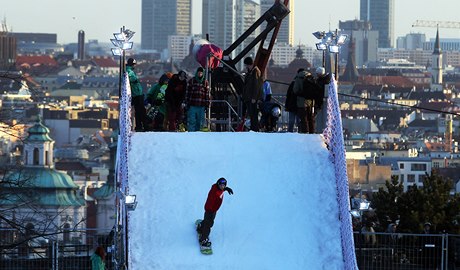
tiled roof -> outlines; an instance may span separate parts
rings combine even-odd
[[[107,68],[118,68],[119,66],[119,64],[111,58],[92,58],[92,60],[98,67]]]
[[[36,56],[18,56],[16,59],[16,66],[21,66],[22,64],[35,65],[40,64],[38,65],[54,66],[58,66],[57,60],[56,62],[55,59],[50,56],[44,55],[38,55]]]

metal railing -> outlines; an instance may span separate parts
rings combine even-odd
[[[237,126],[242,120],[242,119],[238,114],[231,104],[228,101],[224,100],[210,100],[210,107],[208,111],[206,119],[208,122],[208,128],[210,128],[210,126],[217,125],[222,125],[226,126],[226,130],[229,131],[235,131],[234,126]],[[220,115],[220,117],[216,118],[211,115],[212,109],[212,105],[218,103],[223,104],[223,106],[226,106],[226,114]]]
[[[372,270],[404,269],[423,270],[433,269],[446,270],[460,270],[460,235],[442,234],[420,234],[355,232],[354,236],[356,257],[359,265],[359,269]],[[40,243],[36,241],[29,241],[17,246],[4,242],[8,237],[2,237],[0,247],[0,270],[18,270],[23,269],[46,270],[65,270],[69,269],[91,270],[91,262],[90,258],[94,252],[95,247],[103,246],[107,254],[105,262],[107,270],[120,269],[115,263],[113,251],[113,242],[106,240],[108,235],[96,235],[91,232],[86,232],[86,244],[74,244],[61,241],[50,241],[46,243]],[[4,229],[0,229],[0,234],[4,236],[9,232]]]
[[[448,270],[455,269],[460,269],[460,235],[440,234],[424,234],[386,233],[354,232],[355,248],[359,269],[385,270],[388,269],[415,269],[419,270],[430,269]]]
[[[85,243],[81,243],[77,240],[79,237],[66,241],[57,238],[61,232],[49,236],[49,238],[41,237],[32,237],[26,241],[17,236],[17,231],[13,229],[4,229],[0,228],[0,266],[0,270],[21,270],[25,269],[44,270],[58,270],[62,269],[77,270],[91,270],[91,258],[97,246],[103,247],[107,254],[105,261],[106,270],[116,269],[113,239],[110,239],[110,230],[105,230],[93,229],[73,231],[71,233],[75,235],[80,235],[84,234]],[[104,231],[101,235],[101,231]]]

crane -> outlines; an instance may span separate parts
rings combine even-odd
[[[412,24],[412,27],[430,27],[449,28],[453,28],[460,29],[460,22],[450,21],[438,21],[422,20],[418,20]]]

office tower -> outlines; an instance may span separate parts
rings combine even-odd
[[[379,33],[379,40],[378,44],[379,48],[389,48],[393,47],[394,33],[394,0],[360,0],[360,20],[367,21],[371,22],[372,30],[377,30]]]
[[[85,57],[85,32],[82,30],[81,29],[78,33],[78,48],[77,57],[79,60],[83,60]]]
[[[2,69],[7,70],[11,69],[15,62],[17,54],[16,50],[17,48],[17,41],[15,37],[10,35],[8,32],[1,32],[0,30],[0,70]]]
[[[371,62],[376,62],[377,58],[379,34],[377,30],[371,30],[371,24],[367,21],[352,20],[348,21],[339,21],[339,25],[340,33],[347,34],[349,39],[347,42],[353,43],[354,55],[354,60],[357,66],[367,65]],[[341,46],[340,56],[342,60],[347,60],[350,48],[349,46]]]
[[[249,28],[260,16],[260,7],[258,3],[248,0],[203,0],[202,11],[202,34],[204,35],[209,34],[210,41],[225,50],[227,48]],[[250,43],[259,33],[258,29],[247,38],[235,52],[236,53],[242,50],[242,48]]]
[[[281,26],[278,33],[276,42],[279,43],[285,43],[290,45],[294,45],[294,0],[290,0],[287,8],[291,11],[290,12],[282,21]],[[275,0],[260,0],[260,3],[261,15],[263,14],[274,4]],[[271,35],[269,35],[269,38],[271,38]]]
[[[173,35],[191,35],[191,0],[170,0],[166,1],[162,0],[142,0],[141,36],[141,49],[156,50],[160,52],[168,48],[168,36]]]

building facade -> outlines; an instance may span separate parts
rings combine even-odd
[[[224,50],[227,48],[247,30],[260,16],[260,5],[254,1],[246,0],[203,0],[202,5],[202,35],[209,35],[209,40]],[[260,29],[256,29],[233,53],[238,53],[258,35]]]
[[[372,26],[372,30],[375,30],[379,32],[379,37],[378,48],[389,48],[393,47],[394,39],[394,0],[360,0],[360,20],[366,21],[370,22]]]
[[[142,0],[142,7],[141,30],[141,48],[147,50],[157,50],[159,53],[168,48],[168,36],[173,35],[181,35],[190,36],[192,23],[191,18],[191,0],[171,0],[167,1],[159,0]]]

